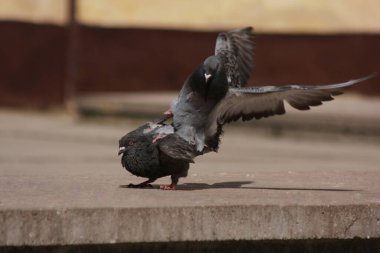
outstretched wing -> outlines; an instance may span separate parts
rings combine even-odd
[[[333,96],[342,94],[342,89],[364,81],[374,77],[374,74],[360,79],[351,80],[346,82],[328,85],[308,86],[297,85],[277,86],[248,87],[244,88],[231,88],[226,96],[213,110],[208,119],[207,129],[207,136],[212,136],[217,132],[218,127],[230,122],[239,120],[240,118],[244,121],[250,120],[254,118],[258,119],[275,115],[280,115],[285,113],[284,100],[291,106],[299,110],[309,110],[311,106],[316,106],[321,105],[323,101],[333,100]]]
[[[253,67],[253,50],[254,46],[253,39],[253,31],[252,27],[247,27],[242,29],[223,32],[219,34],[216,40],[215,51],[215,55],[219,57],[223,60],[225,69],[227,73],[228,82],[231,87],[240,87],[246,84],[250,76],[251,71]]]

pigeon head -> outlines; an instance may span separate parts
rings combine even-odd
[[[204,61],[203,66],[203,70],[204,74],[205,82],[207,85],[212,79],[215,75],[217,71],[221,64],[219,58],[215,56],[210,56]]]
[[[204,61],[190,77],[190,80],[189,80],[192,90],[200,94],[207,100],[209,99],[216,100],[223,98],[228,90],[228,85],[226,73],[224,69],[223,65],[219,57],[215,56],[210,56]]]
[[[137,141],[137,140],[128,134],[127,134],[119,140],[119,150],[118,155],[124,154],[128,149],[130,147],[134,145]]]

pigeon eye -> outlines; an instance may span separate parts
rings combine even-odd
[[[133,145],[135,142],[133,140],[129,140],[128,143],[128,145]]]

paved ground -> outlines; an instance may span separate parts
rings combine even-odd
[[[100,122],[76,121],[61,113],[38,113],[0,110],[0,245],[31,245],[109,243],[121,242],[259,239],[284,239],[380,237],[380,142],[366,139],[314,135],[308,138],[306,134],[272,135],[259,129],[240,128],[234,127],[227,129],[219,153],[197,158],[187,178],[181,180],[177,191],[171,192],[158,190],[158,185],[169,183],[169,177],[157,181],[154,189],[141,190],[124,188],[126,184],[140,182],[141,178],[134,177],[122,169],[117,152],[117,141],[120,136],[138,126],[142,122],[135,121]]]

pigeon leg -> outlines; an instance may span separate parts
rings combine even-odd
[[[148,180],[143,182],[139,184],[130,184],[129,183],[128,188],[145,188],[150,187],[148,188],[153,188],[153,187],[150,183],[154,182],[156,180],[154,179],[150,179]]]
[[[169,109],[164,112],[164,114],[166,117],[168,119],[173,117],[173,113],[170,107]]]
[[[160,188],[162,190],[175,190],[175,186],[177,185],[179,178],[180,177],[176,176],[172,175],[171,177],[172,183],[169,185],[161,185]]]

